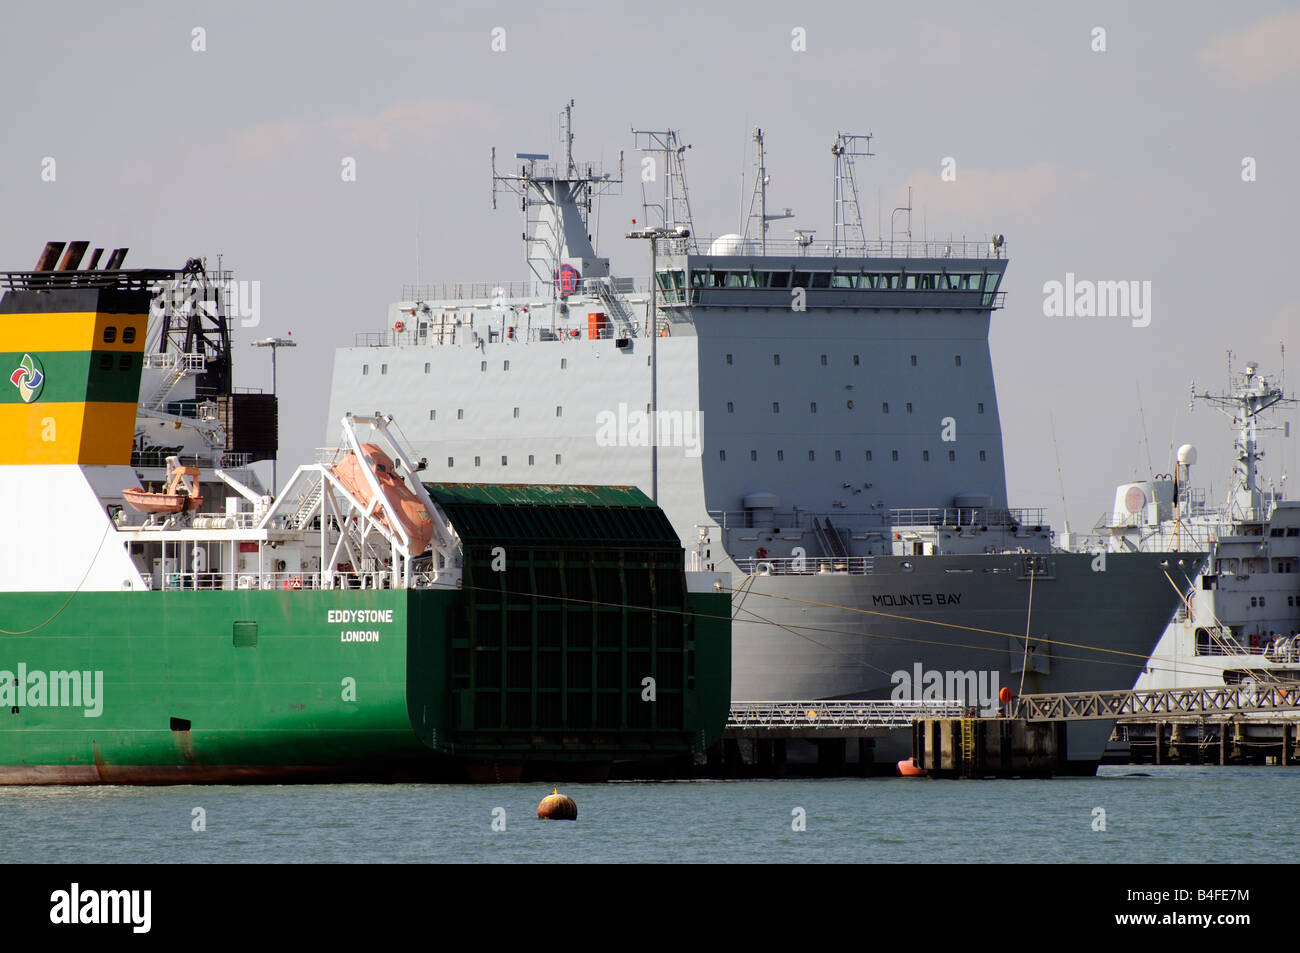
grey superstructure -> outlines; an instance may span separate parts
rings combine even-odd
[[[410,288],[389,309],[387,327],[337,351],[328,420],[359,408],[392,407],[410,443],[429,460],[426,478],[485,482],[635,484],[656,496],[680,533],[692,567],[734,591],[734,699],[957,697],[990,712],[1000,686],[1016,692],[1130,687],[1179,600],[1161,573],[1169,554],[1113,555],[1102,573],[1093,571],[1091,557],[1058,552],[1039,511],[1009,509],[988,333],[1008,258],[1002,235],[979,242],[864,241],[853,179],[853,161],[866,137],[838,136],[833,241],[799,230],[790,241],[768,238],[769,222],[793,213],[768,213],[762,135],[756,131],[755,198],[743,232],[703,241],[692,236],[681,146],[674,132],[638,133],[665,195],[650,205],[655,264],[657,319],[651,322],[651,290],[614,275],[590,243],[587,215],[593,195],[616,186],[622,176],[573,161],[566,112],[564,159],[520,153],[516,172],[494,174],[494,183],[522,196],[525,254],[536,281]],[[1070,729],[1070,758],[1089,772],[1103,749],[1110,724],[1086,721]],[[903,758],[910,749],[904,737],[876,749],[878,760]]]

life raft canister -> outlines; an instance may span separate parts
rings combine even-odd
[[[405,330],[405,325],[403,321],[399,320],[394,324],[394,330],[400,333]]]

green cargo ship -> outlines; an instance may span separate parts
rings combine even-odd
[[[142,486],[131,463],[137,418],[160,413],[139,405],[141,372],[158,364],[146,351],[152,301],[174,271],[108,269],[78,268],[86,243],[73,243],[57,269],[48,247],[37,270],[0,276],[0,359],[11,374],[0,399],[0,495],[11,532],[4,556],[0,622],[0,784],[183,783],[601,776],[620,762],[688,763],[720,738],[730,698],[730,599],[707,574],[685,573],[682,546],[663,513],[635,488],[423,484],[382,414],[342,420],[344,443],[331,458],[299,468],[273,499],[216,470],[233,491],[218,501],[173,458],[167,488]]]

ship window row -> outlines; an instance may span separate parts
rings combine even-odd
[[[726,401],[726,413],[735,414],[735,401]],[[781,405],[779,401],[772,401],[772,414],[779,414],[781,410]],[[881,414],[890,414],[890,402],[881,402]],[[905,402],[904,407],[907,414],[915,414],[913,402]],[[818,403],[814,401],[809,403],[809,413],[814,414],[818,413]],[[976,409],[978,414],[985,414],[983,402],[977,402]],[[855,408],[854,400],[846,400],[845,405],[846,409],[851,410]]]
[[[736,288],[879,290],[913,290],[993,292],[997,286],[1001,273],[997,271],[910,271],[906,269],[884,272],[861,269],[824,271],[784,270],[747,269],[694,269],[689,276],[691,289]],[[658,286],[667,301],[684,300],[686,284],[685,272],[681,270],[665,270],[657,273]]]
[[[1295,537],[1300,536],[1300,527],[1275,527],[1270,530],[1269,537]]]
[[[749,452],[749,458],[751,462],[759,462],[759,452],[752,448]],[[843,455],[841,449],[835,449],[833,453],[834,462],[843,462]],[[955,450],[947,450],[947,458],[948,462],[955,462],[957,458]],[[892,462],[900,461],[900,451],[895,449],[890,451]],[[987,450],[978,450],[978,459],[982,462],[987,462]],[[873,462],[873,451],[867,449],[864,453],[865,462]],[[727,462],[727,453],[725,449],[719,449],[719,462]],[[930,462],[930,450],[922,450],[921,457],[923,462]],[[784,452],[781,448],[775,451],[777,462],[784,461]],[[807,453],[809,462],[816,462],[815,450],[809,449]],[[1296,571],[1293,567],[1292,572]]]
[[[133,344],[136,338],[136,328],[133,326],[126,326],[122,328],[122,343],[127,344]],[[104,328],[102,336],[104,343],[115,343],[117,336],[117,327],[113,325],[109,325]]]
[[[536,458],[534,454],[527,454],[527,466],[535,466]],[[473,457],[473,467],[482,467],[482,457],[477,455]],[[448,468],[455,468],[455,457],[450,455],[447,459],[447,464]],[[505,467],[509,465],[507,455],[501,455],[500,460],[501,466]],[[556,466],[562,465],[562,455],[557,453],[554,458]]]
[[[124,353],[119,355],[116,363],[118,370],[123,372],[132,370],[133,366],[133,355],[129,353]],[[99,369],[102,371],[111,371],[114,366],[114,356],[110,353],[101,354],[99,362]]]
[[[781,366],[781,353],[772,353],[772,366]],[[734,355],[730,353],[725,353],[725,365],[734,366]],[[915,354],[910,354],[910,366],[919,367],[919,356]],[[820,354],[820,366],[829,366],[829,354]],[[852,366],[860,366],[860,354],[852,354]],[[962,367],[962,355],[954,355],[954,367]]]

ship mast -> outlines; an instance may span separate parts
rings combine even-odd
[[[766,234],[771,221],[795,217],[792,209],[787,207],[781,213],[767,214],[767,188],[771,180],[766,171],[764,137],[761,128],[755,128],[753,135],[755,146],[755,181],[748,214],[744,224],[742,240],[749,240],[751,224],[757,222],[756,230],[760,254],[766,255]]]
[[[1231,418],[1238,429],[1234,447],[1236,457],[1234,468],[1235,485],[1233,491],[1232,505],[1241,511],[1244,522],[1264,522],[1272,505],[1266,505],[1258,480],[1258,464],[1265,454],[1259,449],[1258,436],[1260,430],[1278,430],[1283,428],[1260,426],[1260,415],[1265,412],[1297,404],[1297,399],[1286,396],[1280,387],[1273,384],[1259,372],[1258,363],[1250,360],[1246,365],[1245,373],[1238,375],[1233,392],[1224,394],[1198,393],[1192,384],[1190,407],[1199,399],[1209,403]],[[1276,493],[1270,493],[1269,504],[1276,498]],[[1233,377],[1229,363],[1230,382]]]
[[[662,172],[663,180],[662,203],[651,203],[646,188],[646,176],[644,170],[642,176],[643,212],[647,226],[651,223],[651,209],[658,211],[662,227],[668,230],[683,228],[692,233],[688,239],[665,239],[665,251],[669,254],[699,254],[697,245],[684,169],[684,153],[691,148],[690,144],[680,145],[677,132],[672,129],[661,131],[635,129],[631,130],[636,138],[638,150],[650,157],[661,157],[649,181]]]
[[[620,151],[618,173],[605,172],[595,163],[577,163],[573,157],[572,111],[574,103],[571,99],[561,112],[560,128],[565,152],[563,165],[551,162],[548,153],[523,152],[514,154],[523,163],[517,173],[497,171],[495,146],[491,151],[492,201],[495,210],[498,186],[518,195],[526,226],[522,236],[525,245],[525,256],[530,268],[539,281],[552,286],[552,299],[564,298],[578,290],[581,280],[610,277],[608,259],[598,257],[591,241],[589,222],[593,198],[617,192],[623,181],[623,155]]]
[[[837,138],[831,149],[835,162],[833,213],[832,255],[838,255],[855,246],[865,249],[866,241],[863,227],[853,160],[854,156],[867,157],[876,155],[870,151],[871,134],[847,134],[837,131]]]

